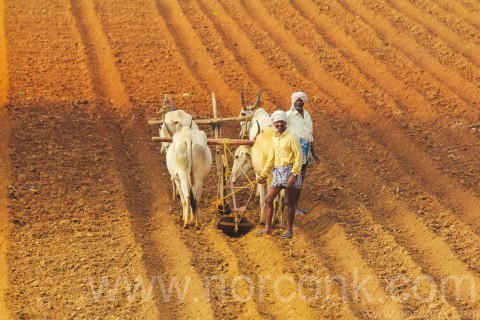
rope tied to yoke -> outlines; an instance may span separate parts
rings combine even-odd
[[[228,161],[228,155],[229,153],[234,160],[235,156],[234,155],[228,146],[228,139],[222,138],[223,151],[222,162],[224,167],[223,178],[225,182],[230,177],[231,173],[230,167]],[[245,186],[236,188],[237,189],[223,197],[218,197],[218,193],[216,200],[212,202],[212,206],[217,206],[224,203],[226,199],[230,198],[233,195],[244,189],[249,189],[254,187],[256,183],[255,179],[253,182],[243,170],[243,168],[240,168],[246,178],[247,178],[248,182]]]

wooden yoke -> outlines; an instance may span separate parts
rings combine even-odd
[[[235,121],[247,121],[252,119],[252,116],[243,116],[241,117],[230,117],[226,118],[206,119],[192,119],[198,124],[210,124],[214,125],[219,124],[223,124],[224,122]],[[155,120],[151,119],[153,120],[148,120],[148,124],[151,125],[162,125],[164,121],[162,120]]]
[[[232,139],[220,138],[218,139],[207,139],[207,144],[210,145],[225,145],[223,144],[232,145],[247,145],[252,146],[255,142],[255,140],[238,139]],[[151,138],[153,142],[172,142],[172,138],[163,138],[156,136]]]

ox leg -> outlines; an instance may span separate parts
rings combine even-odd
[[[182,206],[182,219],[184,223],[184,227],[186,227],[185,222],[187,217],[189,206],[189,202],[186,195],[185,194],[184,190],[182,188],[182,184],[180,180],[179,179],[175,179],[175,185],[179,193]],[[187,209],[187,214],[186,212]]]
[[[172,192],[172,197],[173,201],[175,201],[177,189],[178,187],[178,185],[176,189],[176,182],[174,178],[172,177],[171,176]]]
[[[179,176],[180,180],[180,184],[179,189],[181,195],[183,210],[183,218],[184,228],[188,227],[189,220],[189,216],[191,211],[190,200],[190,183],[188,182],[189,177],[187,175],[183,174]]]
[[[196,228],[200,229],[201,225],[199,210],[200,202],[202,198],[203,182],[204,177],[208,174],[208,170],[207,172],[204,172],[194,173],[194,177],[193,193],[196,203],[196,209],[194,213],[195,217],[195,224]],[[193,224],[193,219],[192,222]]]

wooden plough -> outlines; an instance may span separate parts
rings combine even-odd
[[[228,164],[227,155],[225,151],[225,146],[234,145],[247,145],[252,146],[255,141],[242,139],[226,139],[220,137],[221,127],[223,123],[233,121],[246,121],[251,120],[251,116],[223,118],[218,118],[217,113],[217,107],[215,95],[216,94],[212,93],[213,115],[213,119],[195,119],[196,124],[210,124],[214,130],[214,138],[207,139],[207,145],[215,145],[215,164],[218,178],[217,191],[217,196],[219,204],[217,208],[218,212],[224,215],[217,223],[217,227],[229,236],[237,236],[246,234],[253,229],[255,225],[251,220],[244,216],[246,210],[255,189],[256,183],[253,186],[246,205],[242,207],[237,208],[236,204],[235,193],[233,189],[233,184],[231,184],[231,193],[227,195],[227,170]],[[162,138],[157,136],[152,138],[152,141],[159,142],[172,142],[172,138]],[[162,125],[165,120],[149,120],[148,125]],[[232,210],[226,200],[227,198],[231,198],[234,207]],[[165,105],[166,97],[164,98],[164,107],[162,113],[162,119],[167,111]],[[233,216],[229,214],[233,212]]]

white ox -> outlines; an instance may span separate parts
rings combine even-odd
[[[165,114],[164,123],[161,127],[159,131],[159,136],[162,138],[167,138],[171,137],[175,132],[179,131],[184,127],[189,127],[193,130],[199,130],[198,126],[193,119],[191,115],[186,112],[182,110],[176,110],[174,111],[170,111]],[[165,152],[171,143],[167,142],[162,142],[161,147],[161,153]]]
[[[171,177],[173,188],[178,189],[183,209],[183,220],[185,228],[195,220],[195,226],[200,229],[200,223],[198,205],[201,199],[203,183],[203,179],[210,171],[212,164],[212,155],[207,143],[207,136],[204,131],[194,130],[187,126],[174,133],[172,138],[172,142],[167,151],[166,157],[167,167]],[[194,183],[192,186],[192,175]],[[175,195],[175,189],[173,194]]]
[[[258,94],[256,100],[253,105],[246,105],[243,89],[243,87],[241,87],[241,94],[242,110],[241,110],[239,115],[240,117],[247,116],[252,116],[253,118],[254,113],[260,102],[261,97],[260,96],[260,90],[258,90]],[[246,137],[248,132],[250,131],[252,122],[250,121],[240,121],[241,130],[239,136],[242,139]]]
[[[243,174],[247,175],[253,170],[257,179],[267,160],[268,154],[270,150],[272,142],[272,138],[276,131],[271,127],[266,127],[261,133],[256,136],[254,145],[250,148],[246,146],[239,146],[235,152],[235,157],[232,169],[232,181],[234,182]],[[257,184],[257,192],[259,196],[260,206],[260,214],[259,223],[265,223],[265,205],[266,189],[270,185],[272,176],[267,177],[267,184]],[[283,217],[284,209],[284,202],[285,194],[283,189],[275,201],[275,213],[272,218],[272,225],[275,225],[275,220],[279,221],[282,227],[284,227],[284,221]]]

